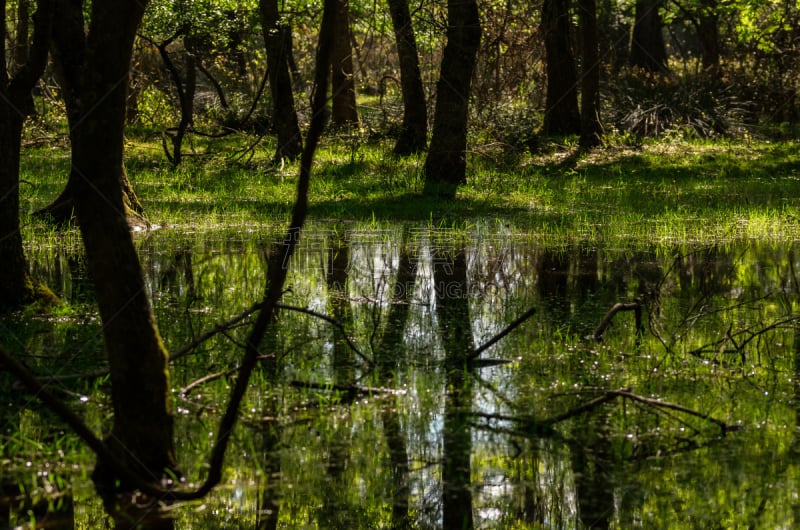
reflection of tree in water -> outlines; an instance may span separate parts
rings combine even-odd
[[[474,347],[471,325],[467,284],[467,266],[464,248],[453,251],[452,256],[443,256],[437,252],[433,257],[433,272],[436,289],[436,315],[447,367],[442,456],[442,496],[443,529],[470,529],[474,527],[472,505],[471,474],[471,461],[472,445],[470,421],[473,404],[472,379],[465,364]]]
[[[569,441],[578,511],[578,515],[582,528],[603,530],[608,529],[615,511],[614,500],[614,481],[612,477],[613,461],[611,455],[611,443],[609,436],[608,414],[601,412],[585,417],[574,429],[574,438]]]
[[[349,452],[352,446],[349,436],[350,430],[349,421],[338,422],[330,433],[326,451],[326,488],[323,494],[323,503],[319,510],[319,523],[321,528],[356,528],[358,516],[344,500],[340,493],[348,491],[345,474],[350,458]],[[348,293],[350,250],[349,242],[340,235],[338,231],[334,231],[334,238],[329,247],[327,257],[326,282],[328,290],[328,305],[330,314],[347,329],[353,329],[353,320],[350,297]],[[343,339],[336,337],[333,346],[333,383],[340,385],[352,385],[355,381],[355,368],[353,352]]]
[[[410,302],[415,289],[417,273],[417,259],[412,255],[406,234],[400,247],[398,267],[394,283],[395,289],[389,307],[383,334],[377,350],[374,352],[379,385],[389,388],[398,386],[397,369],[404,354],[403,340],[410,311]],[[409,498],[410,494],[408,449],[398,410],[398,397],[385,400],[381,408],[381,417],[389,455],[391,484],[390,491],[392,506],[392,528],[399,530],[410,527],[409,508]]]

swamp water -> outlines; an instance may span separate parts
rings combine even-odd
[[[317,223],[305,232],[292,263],[279,321],[263,346],[262,369],[255,374],[227,460],[224,481],[205,501],[171,507],[161,527],[181,529],[268,528],[788,528],[800,525],[800,338],[795,317],[800,297],[797,245],[736,241],[714,246],[655,244],[608,247],[597,241],[554,247],[494,225],[456,232],[410,227],[356,230]],[[166,229],[136,237],[164,342],[176,358],[171,365],[178,456],[188,484],[201,482],[248,328],[247,317],[187,351],[182,347],[258,302],[264,287],[267,248],[277,233],[253,232],[182,234]],[[93,459],[53,416],[2,374],[2,493],[0,527],[101,528],[111,525],[89,481]],[[0,338],[11,349],[26,352],[25,361],[99,433],[110,416],[107,378],[95,375],[104,365],[99,323],[91,308],[92,290],[80,252],[49,248],[28,249],[32,268],[74,309],[54,318],[0,321]],[[612,306],[627,303],[606,329],[598,329]],[[334,318],[344,331],[327,321],[292,308],[302,308]],[[485,349],[481,348],[515,322],[517,326]]]

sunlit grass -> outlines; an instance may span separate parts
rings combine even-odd
[[[391,155],[391,141],[372,141],[361,133],[340,132],[326,138],[317,154],[310,195],[310,219],[367,223],[400,221],[448,225],[471,219],[499,219],[514,232],[555,243],[584,239],[634,245],[643,241],[701,243],[723,239],[797,239],[800,234],[796,220],[800,188],[800,157],[796,143],[746,143],[675,140],[645,143],[637,148],[615,145],[583,155],[570,146],[557,146],[540,154],[516,153],[511,162],[507,155],[478,147],[468,158],[468,181],[454,201],[439,201],[422,196],[424,155],[399,160]],[[146,215],[154,225],[192,231],[217,230],[224,226],[232,230],[282,223],[288,218],[295,196],[297,162],[275,167],[270,161],[273,146],[264,140],[245,158],[236,153],[244,147],[232,141],[211,147],[212,154],[187,158],[182,166],[174,169],[166,162],[157,137],[140,134],[128,140],[128,174],[146,209]],[[22,212],[29,245],[55,237],[43,224],[30,222],[26,215],[55,198],[65,180],[70,160],[62,148],[26,149],[23,162]]]

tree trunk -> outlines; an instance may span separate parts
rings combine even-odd
[[[289,58],[291,39],[291,27],[279,23],[278,0],[259,0],[259,6],[262,22],[262,28],[267,56],[267,64],[273,107],[273,119],[278,139],[278,144],[274,158],[275,162],[285,158],[291,161],[297,160],[302,151],[302,139],[294,99],[289,68]]]
[[[332,73],[331,79],[332,93],[332,122],[334,126],[359,125],[359,118],[356,103],[356,98],[349,17],[349,0],[336,0],[337,9],[335,22],[333,45],[331,53]]]
[[[106,444],[130,469],[157,482],[176,466],[173,444],[173,419],[170,407],[167,355],[155,323],[144,282],[143,274],[127,223],[123,193],[119,178],[123,157],[126,92],[134,37],[147,3],[140,0],[95,0],[92,5],[85,57],[76,88],[81,118],[71,133],[74,174],[73,191],[77,215],[95,288],[111,375],[114,424]],[[110,467],[100,459],[93,478],[100,489],[112,488],[116,479]]]
[[[34,111],[31,91],[43,72],[46,64],[49,36],[53,18],[52,3],[47,0],[40,0],[34,19],[34,41],[30,48],[26,45],[26,58],[17,57],[16,73],[10,80],[4,59],[0,65],[0,161],[0,249],[0,261],[4,269],[0,276],[0,311],[16,308],[40,298],[55,299],[54,295],[31,276],[23,250],[19,219],[19,168],[22,130],[25,118]],[[4,24],[0,29],[0,57],[5,58],[6,29]],[[5,14],[6,2],[2,0],[0,4]]]
[[[599,97],[600,67],[598,44],[597,17],[597,9],[596,0],[578,0],[579,20],[582,38],[582,68],[581,91],[581,124],[580,147],[589,148],[599,145],[602,140],[602,128],[599,118],[600,95]]]
[[[701,58],[703,69],[712,73],[716,72],[719,68],[720,62],[720,43],[719,28],[717,12],[717,4],[716,0],[709,0],[702,4],[699,11],[697,31],[701,49]]]
[[[667,72],[667,54],[663,34],[663,24],[659,10],[662,4],[661,0],[637,0],[635,7],[635,21],[632,36],[630,55],[630,65],[644,70],[648,72],[658,72],[663,73]]]
[[[401,134],[394,147],[394,154],[401,156],[408,155],[418,152],[424,151],[427,146],[427,109],[425,95],[420,70],[417,46],[407,0],[388,0],[389,8],[395,35],[400,71],[400,81],[404,110]]]
[[[86,54],[86,35],[84,30],[83,9],[83,2],[79,0],[56,0],[55,19],[59,22],[53,26],[52,54],[55,73],[61,86],[66,109],[71,144],[74,148],[76,131],[83,126],[84,117],[79,96],[80,78]],[[36,216],[51,220],[57,224],[66,224],[72,221],[75,207],[74,196],[74,189],[84,177],[75,171],[77,167],[73,164],[65,187],[55,200],[35,213]],[[123,199],[127,218],[130,226],[146,226],[147,222],[142,215],[143,208],[128,179],[124,165],[120,159],[120,165],[114,172],[124,193]]]
[[[581,120],[578,108],[577,95],[578,79],[576,62],[572,51],[571,34],[571,26],[568,0],[544,0],[542,7],[542,20],[541,25],[545,46],[547,82],[545,110],[541,133],[548,135],[565,135],[581,133]]]
[[[453,198],[459,185],[466,182],[466,148],[469,98],[472,77],[481,36],[481,29],[478,9],[476,0],[448,0],[448,20],[447,43],[444,50],[437,90],[434,125],[430,148],[425,164],[425,195]]]

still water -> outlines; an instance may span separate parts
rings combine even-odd
[[[646,241],[608,247],[600,241],[580,241],[557,247],[489,222],[465,231],[436,230],[408,225],[380,229],[318,223],[308,229],[291,264],[283,308],[273,332],[264,342],[261,368],[254,378],[227,462],[224,483],[203,502],[171,507],[163,527],[181,529],[252,528],[374,529],[379,528],[792,528],[800,524],[798,422],[800,418],[800,337],[795,316],[800,299],[798,245],[732,241],[706,247]],[[188,486],[201,481],[250,321],[245,317],[205,341],[196,340],[207,331],[245,312],[263,293],[269,244],[278,233],[262,227],[196,233],[164,229],[136,237],[163,339],[176,358],[171,365],[178,453]],[[112,526],[90,484],[91,456],[47,413],[3,375],[2,492],[0,527],[99,528]],[[30,248],[31,267],[74,309],[52,319],[10,319],[0,323],[2,343],[27,353],[26,362],[99,433],[109,425],[110,408],[99,324],[92,308],[92,287],[79,249]],[[600,325],[616,303],[628,304],[603,329]],[[331,317],[332,323],[297,308]]]

